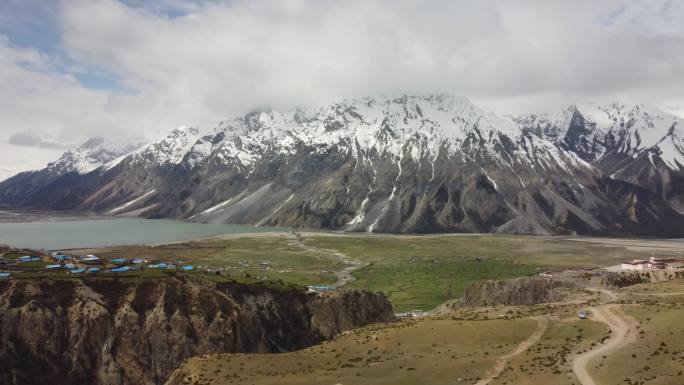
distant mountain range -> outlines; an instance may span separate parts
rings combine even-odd
[[[103,140],[91,140],[39,171],[21,173],[0,184],[0,208],[89,211],[115,215],[183,219],[191,221],[392,233],[477,232],[540,234],[630,235],[684,237],[684,120],[670,113],[649,106],[614,103],[606,105],[578,104],[559,111],[509,118],[487,113],[462,97],[439,95],[366,98],[340,101],[324,107],[256,112],[227,119],[210,131],[187,126],[173,130],[168,136],[144,145],[109,147]]]

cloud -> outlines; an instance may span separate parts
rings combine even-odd
[[[658,29],[640,30],[646,25],[667,24],[666,15],[650,10],[657,1],[631,4],[622,13],[623,0],[556,2],[525,0],[513,3],[506,1],[342,1],[255,1],[207,2],[179,18],[105,0],[84,4],[67,2],[61,13],[64,46],[79,62],[114,73],[130,88],[144,95],[157,95],[162,106],[177,105],[193,118],[216,117],[262,105],[276,106],[317,103],[339,97],[402,92],[455,92],[483,101],[558,93],[578,98],[619,95],[664,99],[680,96],[676,86],[684,86],[684,37],[673,33],[660,35]],[[638,24],[629,23],[642,8],[649,19]]]
[[[468,96],[480,105],[508,114],[556,107],[577,100],[625,99],[662,105],[684,105],[684,15],[678,2],[662,0],[581,0],[571,1],[523,0],[513,2],[506,0],[344,1],[322,0],[241,0],[219,1],[63,0],[49,12],[59,38],[58,47],[51,51],[18,45],[9,38],[0,38],[0,128],[0,135],[9,136],[9,127],[64,143],[78,142],[92,136],[153,136],[188,122],[208,127],[232,114],[266,106],[277,108],[325,103],[336,98],[399,93],[454,93]],[[4,161],[24,162],[21,150],[2,147]],[[46,162],[53,152],[36,153],[35,158]]]
[[[45,149],[67,149],[73,147],[73,144],[69,143],[66,144],[51,140],[42,138],[38,136],[28,133],[21,132],[11,135],[8,141],[11,145],[30,147],[35,147]]]

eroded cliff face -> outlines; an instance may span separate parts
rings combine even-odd
[[[0,384],[95,384],[99,385],[162,384],[178,365],[191,356],[223,352],[274,352],[294,350],[315,344],[342,331],[372,323],[388,321],[392,316],[391,305],[384,295],[365,292],[347,292],[321,297],[292,288],[260,284],[214,283],[181,275],[162,279],[111,278],[22,280],[0,282]]]
[[[531,305],[561,301],[567,296],[567,290],[573,286],[570,283],[551,279],[539,278],[518,278],[516,279],[496,281],[491,280],[476,283],[467,288],[461,298],[456,301],[455,306],[476,307],[504,305],[509,306]]]

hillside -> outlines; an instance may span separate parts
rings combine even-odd
[[[392,317],[391,305],[383,295],[366,292],[344,292],[326,297],[307,294],[302,290],[286,286],[229,282],[214,283],[183,275],[161,279],[109,278],[67,279],[21,279],[0,282],[0,375],[0,383],[5,384],[141,384],[163,384],[175,368],[189,357],[208,353],[245,352],[273,353],[300,349],[320,342],[345,330],[388,320]]]

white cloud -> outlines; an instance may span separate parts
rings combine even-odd
[[[245,0],[192,2],[169,0],[155,2],[128,0],[124,3],[111,0],[81,1],[63,0],[57,15],[63,51],[74,63],[64,66],[35,51],[18,49],[0,41],[0,56],[15,59],[0,59],[0,82],[14,79],[10,84],[0,83],[0,134],[15,133],[18,129],[45,135],[58,142],[72,142],[92,135],[104,136],[159,132],[188,122],[209,126],[230,114],[264,106],[282,107],[300,104],[320,104],[335,98],[388,93],[419,93],[450,92],[465,95],[484,105],[508,113],[545,108],[577,100],[629,99],[668,105],[684,105],[684,39],[682,7],[671,1],[657,0],[550,1],[546,0],[419,1]],[[126,92],[85,89],[69,72],[114,74]],[[38,64],[21,64],[24,59]]]
[[[357,1],[236,1],[223,4],[211,3],[184,17],[172,18],[107,0],[83,4],[67,3],[62,12],[65,48],[82,62],[118,74],[129,87],[160,98],[160,102],[183,107],[192,118],[219,117],[231,111],[248,109],[257,105],[282,105],[317,102],[335,97],[392,92],[457,92],[481,100],[508,98],[550,93],[572,95],[643,94],[647,97],[671,98],[679,95],[676,86],[684,85],[684,38],[680,35],[654,35],[651,30],[640,33],[638,26],[619,27],[625,14],[613,14],[622,7],[618,1],[553,2],[530,0],[518,2],[490,1],[367,2]]]

